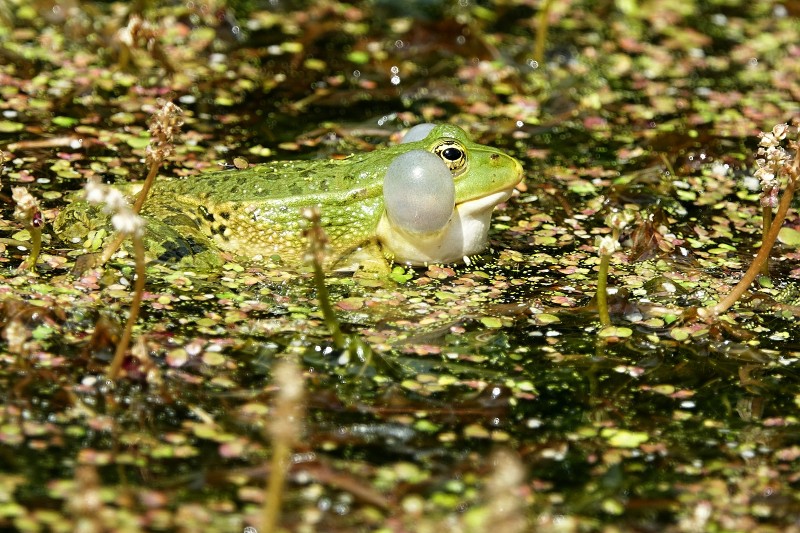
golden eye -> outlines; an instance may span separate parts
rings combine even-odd
[[[434,153],[441,158],[453,175],[457,175],[464,171],[466,167],[466,154],[464,148],[455,141],[447,140],[434,149]]]

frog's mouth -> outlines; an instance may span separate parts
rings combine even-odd
[[[513,186],[484,196],[457,204],[447,224],[439,231],[423,234],[408,232],[392,224],[385,212],[379,222],[376,233],[388,255],[396,262],[420,266],[436,263],[448,263],[463,262],[466,257],[479,253],[486,248],[491,216],[494,207],[510,198],[513,191]]]
[[[482,212],[487,209],[491,212],[495,206],[509,199],[513,192],[513,187],[471,200],[464,201],[456,205],[455,209],[464,215]]]

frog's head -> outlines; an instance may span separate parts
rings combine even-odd
[[[424,124],[411,129],[403,141],[401,152],[390,164],[384,178],[383,191],[385,210],[377,229],[377,235],[384,248],[395,261],[415,265],[438,263],[460,262],[466,257],[480,252],[486,247],[491,214],[495,206],[509,198],[513,189],[522,179],[522,167],[516,159],[496,149],[471,142],[465,132],[457,126]]]

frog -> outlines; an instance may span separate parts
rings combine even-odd
[[[450,124],[422,124],[410,129],[400,143],[365,153],[357,153],[340,159],[277,161],[241,169],[219,170],[182,178],[157,179],[140,212],[147,222],[144,236],[148,259],[170,264],[192,264],[193,259],[212,266],[225,254],[248,261],[273,261],[291,267],[299,267],[306,262],[308,243],[303,230],[307,221],[300,215],[303,208],[318,206],[328,241],[325,266],[329,268],[357,268],[363,257],[381,255],[384,262],[413,266],[462,262],[486,249],[492,210],[509,199],[523,177],[521,162],[499,149],[473,142],[461,127]],[[55,233],[65,242],[81,245],[108,225],[107,216],[83,201],[74,201],[59,213],[54,223]],[[135,191],[130,185],[123,191],[133,195]]]

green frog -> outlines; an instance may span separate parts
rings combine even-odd
[[[486,249],[491,213],[496,205],[508,199],[524,174],[519,161],[501,151],[472,141],[459,126],[424,124],[411,129],[400,144],[375,151],[327,161],[280,161],[238,170],[217,171],[182,179],[162,179],[154,184],[141,213],[147,221],[145,240],[149,258],[171,263],[199,258],[208,263],[221,263],[220,251],[248,260],[274,260],[290,266],[302,266],[307,247],[301,208],[320,206],[322,225],[329,237],[327,268],[349,268],[362,262],[365,253],[374,256],[378,249],[388,261],[410,265],[459,262]],[[83,201],[77,201],[61,211],[53,227],[63,241],[86,245],[87,236],[107,226],[109,218]]]

